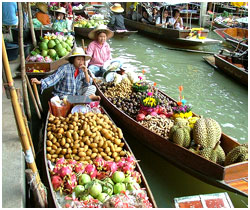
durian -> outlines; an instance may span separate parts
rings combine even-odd
[[[190,128],[188,127],[181,127],[177,129],[173,134],[173,139],[172,139],[174,143],[176,143],[178,145],[182,146],[186,148],[189,147],[191,141],[190,132]]]
[[[246,161],[248,160],[248,148],[247,144],[242,144],[244,145],[240,145],[234,148],[227,154],[225,162],[225,165],[229,165],[235,163]]]
[[[210,147],[202,148],[204,149],[200,150],[199,154],[205,158],[216,163],[221,164],[219,165],[224,165],[225,160],[226,156],[224,151],[220,145],[219,146],[220,142],[221,141],[218,141],[214,148]]]
[[[196,144],[200,144],[203,148],[208,148],[206,147],[214,148],[217,142],[220,140],[222,131],[220,125],[214,120],[210,118],[199,118],[194,125],[193,132],[193,137],[194,141]]]

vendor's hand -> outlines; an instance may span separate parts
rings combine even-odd
[[[37,80],[37,78],[31,78],[31,83],[34,84],[34,83],[37,84],[41,84],[41,81]]]
[[[83,71],[83,72],[87,73],[88,71],[87,67],[85,65],[81,65],[80,67]]]

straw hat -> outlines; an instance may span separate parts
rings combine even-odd
[[[91,57],[92,56],[87,55],[83,49],[82,47],[75,47],[71,55],[67,58],[65,59],[69,60],[69,58],[74,57],[81,56],[85,57],[85,61],[89,60]]]
[[[60,13],[67,14],[66,11],[67,10],[63,7],[61,7],[56,10],[54,11]]]
[[[108,29],[106,25],[100,25],[98,26],[93,30],[89,32],[88,36],[89,38],[94,40],[96,37],[96,33],[100,31],[104,31],[102,32],[106,33],[107,37],[107,39],[111,39],[109,38],[113,37],[114,33],[110,30]]]
[[[48,13],[48,6],[44,3],[38,2],[40,3],[36,3],[36,7],[44,13]]]
[[[109,8],[114,12],[119,13],[125,12],[124,11],[124,10],[121,6],[121,4],[117,3],[114,4],[114,5]]]

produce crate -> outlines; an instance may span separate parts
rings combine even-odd
[[[60,66],[68,63],[69,62],[65,59],[72,54],[73,48],[70,53],[67,55],[59,59],[59,60],[48,63],[44,62],[28,62],[30,55],[26,58],[25,67],[26,72],[27,76],[44,76],[52,73],[57,70]],[[43,72],[29,72],[30,69],[43,70],[45,71]]]

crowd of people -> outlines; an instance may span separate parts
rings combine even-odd
[[[159,8],[158,6],[153,6],[149,15],[148,9],[147,9],[141,5],[136,5],[132,4],[129,9],[128,13],[127,14],[127,18],[144,23],[145,24],[149,24],[154,25],[158,27],[168,28],[179,29],[184,29],[182,17],[181,19],[180,15],[180,11],[178,9],[174,9],[171,13],[168,8],[164,7]],[[169,15],[172,13],[172,17]]]

